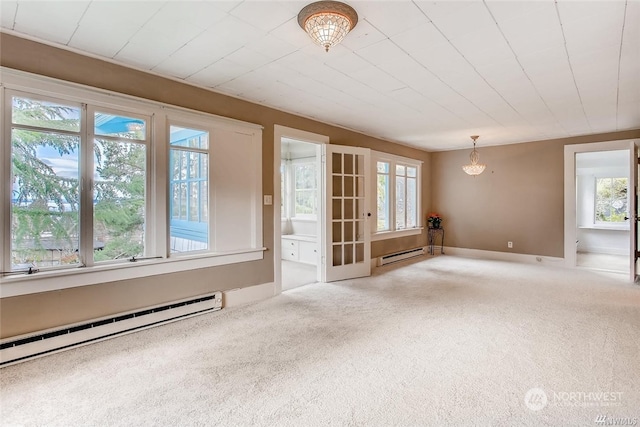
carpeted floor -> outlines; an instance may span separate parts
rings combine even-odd
[[[317,278],[316,271],[317,267],[313,265],[285,260],[283,260],[281,273],[282,277],[282,290],[284,291],[308,284],[315,283]]]
[[[333,426],[516,425],[590,426],[618,418],[640,419],[640,286],[625,283],[625,276],[583,270],[439,256],[382,267],[370,278],[299,287],[267,301],[205,315],[17,365],[0,370],[0,419],[3,425],[122,426],[153,425]]]

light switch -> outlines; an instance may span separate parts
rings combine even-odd
[[[273,204],[273,200],[272,195],[264,195],[264,205],[271,205]]]

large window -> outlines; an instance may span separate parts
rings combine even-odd
[[[393,232],[400,232],[419,229],[420,225],[419,215],[420,209],[420,172],[421,166],[420,162],[411,159],[380,153],[374,153],[374,165],[376,177],[376,201],[374,234],[389,235]]]
[[[262,132],[260,126],[197,112],[96,91],[61,82],[3,70],[1,90],[2,144],[0,148],[0,221],[1,228],[0,284],[10,283],[12,295],[49,290],[262,259]],[[300,209],[311,209],[306,185],[299,188]],[[60,280],[59,275],[79,275],[72,280]],[[125,263],[135,268],[116,268],[113,263]],[[21,272],[38,273],[23,281]],[[165,258],[175,258],[174,262],[164,263]]]
[[[604,178],[596,178],[595,211],[595,223],[624,223],[627,216],[628,218],[628,178],[619,178],[608,177]]]
[[[147,118],[129,116],[113,112],[95,111],[91,107],[27,95],[11,94],[11,207],[10,270],[17,270],[33,267],[51,267],[82,264],[91,265],[96,262],[140,256],[144,253],[144,243],[146,178]],[[80,240],[81,230],[91,230],[84,233],[84,241]],[[83,127],[85,113],[89,124]]]

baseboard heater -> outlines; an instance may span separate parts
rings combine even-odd
[[[116,315],[45,331],[0,340],[0,367],[6,366],[34,358],[103,340],[197,315],[220,310],[222,306],[222,292],[216,292],[189,299],[182,300]]]
[[[425,254],[425,247],[420,247],[418,248],[412,249],[391,254],[379,257],[378,258],[378,266],[380,266],[418,256]]]

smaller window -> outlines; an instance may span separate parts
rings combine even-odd
[[[628,178],[619,178],[607,177],[605,178],[596,178],[595,219],[595,223],[621,223],[625,222],[625,217],[628,217]]]
[[[294,216],[317,216],[317,192],[316,167],[315,163],[304,162],[306,163],[293,163],[293,170],[294,196]]]

